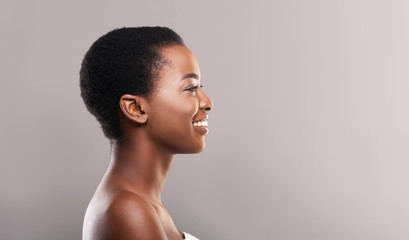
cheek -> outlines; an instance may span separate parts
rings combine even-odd
[[[167,113],[165,117],[166,117],[171,121],[174,123],[177,121],[177,123],[191,123],[193,118],[196,114],[197,110],[197,108],[196,104],[192,101],[188,101],[183,101],[175,102],[168,104],[168,105],[166,113]]]
[[[176,94],[164,95],[163,98],[159,99],[161,104],[160,110],[163,110],[163,113],[170,114],[172,114],[167,116],[172,116],[177,117],[174,115],[183,116],[185,117],[190,114],[192,118],[195,114],[196,110],[198,107],[197,103],[196,103],[195,99],[188,95],[183,93],[184,94]]]
[[[173,98],[172,101],[157,102],[155,105],[155,110],[151,116],[151,126],[149,129],[151,137],[158,143],[166,147],[175,153],[191,153],[200,151],[203,147],[202,140],[199,141],[196,131],[193,127],[192,122],[198,110],[198,103],[193,99],[184,98],[183,101],[178,101],[182,99]]]
[[[154,109],[151,116],[151,125],[149,129],[151,137],[158,143],[176,153],[196,153],[202,151],[204,147],[204,139],[192,125],[193,118],[196,117],[199,108],[199,104],[194,97],[187,96],[183,96],[181,97],[163,98],[152,105]]]
[[[172,96],[167,98],[163,98],[156,102],[154,106],[155,110],[152,120],[162,122],[158,126],[167,128],[168,130],[172,129],[177,130],[188,129],[190,128],[186,128],[186,124],[191,124],[194,116],[196,115],[198,107],[198,103],[192,99],[188,97],[178,97]]]

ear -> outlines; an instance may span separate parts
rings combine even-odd
[[[144,124],[146,123],[148,118],[147,113],[147,107],[148,105],[146,99],[142,97],[128,94],[124,94],[126,95],[121,96],[119,103],[122,112],[126,117],[127,118],[132,121],[140,124]]]

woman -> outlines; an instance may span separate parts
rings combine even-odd
[[[176,153],[199,153],[205,148],[205,137],[208,132],[207,126],[208,112],[212,107],[212,102],[202,89],[200,83],[200,70],[195,56],[184,44],[181,38],[169,28],[161,27],[141,27],[116,29],[99,38],[91,47],[84,57],[80,73],[81,95],[87,108],[100,123],[105,135],[111,141],[111,156],[110,163],[86,211],[83,229],[83,240],[124,239],[152,239],[157,240],[196,239],[195,237],[178,230],[161,200],[162,189]]]

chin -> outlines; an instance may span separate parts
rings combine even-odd
[[[193,153],[199,153],[203,151],[204,151],[204,150],[206,146],[205,142],[204,141],[199,145],[197,146],[199,147],[197,147],[195,152]]]
[[[195,152],[193,153],[199,153],[203,151],[204,151],[205,147],[204,145],[203,147],[202,147]]]

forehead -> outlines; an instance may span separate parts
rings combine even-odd
[[[190,50],[190,49],[185,46],[181,45],[174,46],[168,47],[162,49],[161,52],[163,58],[169,66],[169,68],[166,68],[165,71],[166,72],[178,75],[181,79],[185,75],[190,73],[194,73],[200,76],[200,71],[198,63],[196,58],[194,54]]]

